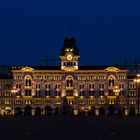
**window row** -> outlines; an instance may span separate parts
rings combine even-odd
[[[136,91],[134,90],[130,90],[129,93],[130,98],[131,97],[135,97],[136,95]]]
[[[68,67],[72,66],[76,66],[76,62],[63,62],[63,66],[67,66]]]
[[[38,80],[36,79],[40,80],[42,79],[49,80],[61,80],[62,78],[62,76],[53,76],[49,75],[51,76],[46,75],[42,76],[43,75],[37,75],[32,78]],[[22,80],[24,78],[21,76],[14,76],[14,79],[17,80]]]

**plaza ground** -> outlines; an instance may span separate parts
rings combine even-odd
[[[125,117],[111,116],[107,117],[107,116],[102,117],[88,116],[81,116],[73,117],[69,115],[61,116],[37,116],[33,117],[29,116],[25,116],[5,117],[0,117],[0,139],[3,140],[63,140],[63,139],[67,140],[71,140],[75,139],[80,140],[112,140],[134,140],[139,139],[140,129],[140,118],[136,116],[134,117]]]

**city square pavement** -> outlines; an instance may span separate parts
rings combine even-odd
[[[94,140],[132,140],[139,139],[140,131],[140,121],[139,117],[121,117],[123,118],[116,116],[103,117],[87,116],[79,116],[75,117],[68,115],[62,116],[42,116],[44,117],[38,116],[33,117],[29,116],[25,116],[5,117],[0,117],[0,139],[3,140],[60,140],[70,140],[74,139],[83,140],[89,140],[87,139]]]

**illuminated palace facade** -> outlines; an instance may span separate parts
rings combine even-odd
[[[0,82],[0,115],[24,114],[28,114],[35,115],[39,114],[43,115],[48,114],[58,114],[64,111],[68,110],[76,114],[92,114],[97,116],[99,115],[120,113],[124,115],[133,115],[138,114],[139,104],[137,93],[137,85],[134,81],[133,77],[128,76],[129,70],[120,67],[106,66],[79,66],[78,62],[80,57],[78,48],[77,47],[75,39],[72,37],[66,37],[62,48],[60,57],[61,65],[59,66],[20,66],[12,67],[12,77],[1,77]]]

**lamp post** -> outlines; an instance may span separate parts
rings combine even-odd
[[[140,74],[137,74],[136,80],[135,78],[134,81],[136,84],[136,92],[138,100],[138,117],[140,114],[140,110],[139,112],[140,106],[139,96],[139,92],[140,80]]]
[[[76,116],[78,115],[79,108],[79,104],[78,100],[79,102],[78,95],[78,89],[77,91],[76,87],[74,87],[74,93],[75,105],[76,103],[74,110],[73,111],[73,115]]]
[[[113,90],[113,91],[115,94],[116,98],[117,110],[118,112],[118,98],[120,91],[120,90],[117,85]]]
[[[124,95],[123,94],[123,88],[120,89],[121,102],[121,112],[120,112],[122,117],[123,114],[123,110],[122,103],[123,105],[122,99]]]
[[[15,113],[15,94],[19,91],[15,88],[17,87],[13,87],[13,89],[11,91],[13,99],[13,108],[12,106],[13,110],[13,116]]]
[[[105,92],[104,97],[105,95],[105,115],[107,116],[109,112],[108,112],[107,108],[108,104],[108,92]]]

